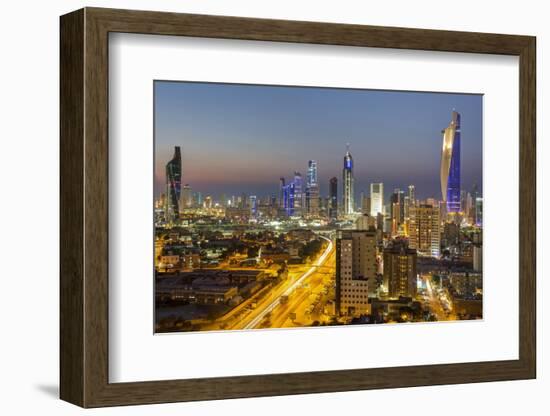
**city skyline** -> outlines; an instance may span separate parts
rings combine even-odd
[[[469,320],[483,318],[483,245],[482,148],[482,96],[468,95],[217,84],[158,83],[155,111],[156,192],[154,216],[155,234],[155,332],[173,332]],[[165,85],[176,92],[171,95],[163,91]]]
[[[439,176],[441,152],[441,133],[449,123],[449,112],[454,108],[462,114],[462,189],[469,190],[475,183],[482,192],[482,130],[481,125],[482,95],[475,95],[267,86],[232,84],[187,83],[162,81],[155,83],[155,196],[166,190],[165,175],[166,162],[171,159],[175,145],[182,148],[182,185],[189,183],[193,189],[216,199],[222,194],[277,195],[280,177],[288,177],[299,171],[306,180],[309,161],[314,160],[320,196],[329,196],[329,181],[331,177],[342,178],[342,158],[348,142],[354,161],[354,200],[358,200],[361,192],[369,195],[370,183],[384,182],[385,201],[394,188],[406,189],[408,185],[415,184],[418,198],[441,197]],[[340,135],[331,135],[335,124],[345,124],[345,131]],[[325,120],[313,119],[321,109],[331,110]],[[279,135],[281,143],[271,142],[268,138],[285,130],[289,136]],[[238,100],[239,106],[226,106],[229,99]],[[297,139],[294,145],[287,146],[289,137]],[[342,197],[343,188],[339,187],[339,201]]]

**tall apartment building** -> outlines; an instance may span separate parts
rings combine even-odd
[[[418,254],[423,256],[440,257],[441,234],[440,225],[440,211],[438,205],[421,204],[410,208],[410,212],[409,247],[417,250]]]
[[[376,277],[378,269],[377,261],[376,232],[373,228],[369,230],[350,230],[342,231],[336,241],[336,310],[341,315],[353,315],[370,314],[369,295],[374,297],[376,289]]]
[[[391,298],[408,297],[416,297],[416,288],[417,274],[416,270],[417,256],[416,250],[410,248],[403,242],[397,242],[383,251],[383,259],[384,269],[383,276],[384,284],[387,288],[388,294]]]

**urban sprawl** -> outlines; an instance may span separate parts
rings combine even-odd
[[[443,130],[440,171],[441,194],[424,200],[416,199],[414,183],[403,189],[394,189],[388,200],[384,196],[384,183],[370,183],[370,193],[362,192],[357,200],[354,184],[354,162],[349,146],[344,156],[341,178],[330,177],[326,196],[322,194],[319,185],[317,160],[308,160],[305,178],[298,172],[274,182],[273,193],[265,195],[204,195],[183,182],[180,146],[175,146],[173,158],[166,164],[166,190],[155,200],[155,266],[156,332],[193,331],[441,321],[480,319],[482,315],[482,197],[475,183],[469,192],[462,189],[460,167],[460,114],[453,110],[449,126]]]

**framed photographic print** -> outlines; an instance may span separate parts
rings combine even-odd
[[[535,37],[90,8],[61,16],[61,398],[84,407],[91,407],[522,379],[536,377],[535,290],[535,159]]]

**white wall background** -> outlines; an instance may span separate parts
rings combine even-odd
[[[162,0],[81,1],[55,0],[44,2],[21,1],[4,3],[0,15],[1,46],[0,83],[0,175],[2,198],[0,205],[0,291],[0,318],[2,334],[0,345],[0,408],[3,414],[77,414],[83,411],[57,399],[58,391],[58,124],[59,53],[58,16],[84,6],[96,6],[287,19],[536,35],[538,43],[538,196],[538,309],[539,351],[538,380],[331,394],[324,394],[119,408],[87,411],[88,414],[119,415],[148,415],[177,414],[181,415],[240,414],[280,415],[309,412],[318,415],[340,414],[352,410],[367,414],[377,413],[418,415],[511,414],[543,414],[549,409],[550,367],[543,350],[550,332],[542,330],[549,313],[542,300],[550,296],[550,286],[543,281],[549,260],[544,259],[544,235],[550,235],[550,226],[541,213],[550,209],[549,192],[542,193],[549,171],[541,165],[550,159],[550,146],[545,141],[543,125],[550,96],[550,64],[546,63],[550,56],[550,29],[545,2],[532,0],[514,1],[470,1],[453,2],[409,0],[378,2],[350,1],[233,0],[229,1],[201,0],[176,1]]]

